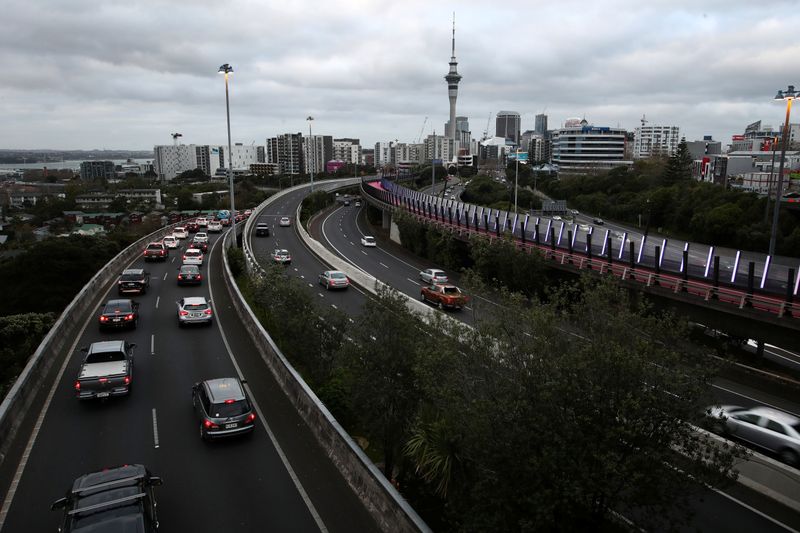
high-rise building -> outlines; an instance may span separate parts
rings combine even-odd
[[[395,154],[393,152],[394,142],[376,142],[374,149],[374,164],[376,168],[386,166],[394,163],[394,158]]]
[[[454,155],[453,150],[453,141],[445,136],[437,135],[428,135],[425,140],[425,148],[424,161],[439,160],[446,162],[452,161]]]
[[[658,155],[669,156],[675,152],[680,141],[679,126],[644,126],[644,125],[635,129],[634,135],[633,152],[633,159],[640,159]]]
[[[553,132],[552,141],[552,163],[558,166],[560,173],[585,173],[590,170],[607,169],[617,166],[631,166],[633,161],[625,159],[626,143],[626,130],[620,128],[600,127],[589,125],[585,119],[570,119],[565,122],[565,127]]]
[[[537,114],[535,117],[535,124],[534,133],[541,135],[545,135],[547,132],[548,119],[547,115],[543,114]]]
[[[106,179],[110,179],[114,178],[115,172],[115,164],[111,161],[85,161],[80,164],[80,176],[82,180]]]
[[[520,133],[521,129],[520,118],[520,114],[513,111],[499,111],[496,116],[496,136],[504,138],[511,141],[519,147],[520,142]]]
[[[333,159],[344,161],[349,164],[358,163],[356,164],[361,164],[360,158],[361,148],[359,139],[345,138],[338,139],[333,139]]]
[[[266,146],[267,163],[273,163],[278,165],[282,175],[298,175],[304,173],[303,137],[301,133],[286,133],[275,137],[267,139]]]
[[[304,153],[306,169],[306,173],[321,174],[325,172],[327,162],[333,159],[333,137],[324,135],[313,135],[305,138],[304,147]]]
[[[200,169],[208,176],[215,176],[220,168],[227,168],[224,155],[224,150],[222,146],[206,145],[197,145],[195,151],[196,155],[195,160],[196,168]]]
[[[196,145],[180,145],[158,145],[154,146],[154,169],[158,177],[161,182],[172,181],[180,173],[198,168],[197,155],[197,149]]]
[[[449,63],[450,67],[449,71],[445,78],[447,82],[450,107],[449,120],[449,128],[446,132],[449,139],[456,139],[456,103],[458,92],[458,85],[462,77],[457,71],[457,63],[455,55],[455,16],[453,16],[452,43],[451,59]]]

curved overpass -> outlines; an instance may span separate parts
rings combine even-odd
[[[166,481],[158,490],[159,520],[167,531],[378,531],[378,525],[321,447],[254,348],[225,287],[222,238],[212,237],[208,262],[201,268],[206,279],[200,287],[177,287],[175,277],[179,260],[174,252],[166,263],[146,265],[151,274],[151,290],[138,298],[141,316],[137,330],[98,333],[94,303],[83,312],[62,317],[77,333],[64,349],[68,354],[55,362],[48,374],[31,376],[42,381],[21,387],[34,391],[29,410],[17,403],[18,413],[6,409],[12,403],[4,402],[4,419],[27,414],[6,450],[0,473],[6,491],[0,517],[3,532],[56,530],[60,513],[48,511],[51,502],[64,494],[75,478],[86,472],[125,463],[141,462]],[[208,444],[200,440],[190,398],[192,384],[203,379],[238,375],[247,379],[252,398],[258,407],[258,425],[252,437]],[[131,396],[100,403],[80,403],[73,397],[73,383],[82,354],[77,349],[90,343],[109,339],[124,339],[136,343],[134,380]],[[175,300],[189,295],[203,295],[213,299],[216,319],[212,328],[177,328]],[[139,249],[113,264],[114,271],[95,281],[96,302],[104,299],[122,266],[142,266]]]

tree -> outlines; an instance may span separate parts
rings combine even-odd
[[[125,196],[117,195],[108,206],[108,212],[127,212],[128,208],[128,200]]]
[[[55,321],[56,313],[27,313],[0,317],[0,400],[5,397],[7,390],[19,374],[29,358],[36,350],[41,340],[49,330]]]
[[[663,174],[661,181],[664,186],[668,186],[688,182],[692,176],[692,167],[693,163],[685,139],[682,138],[674,154],[669,159]]]

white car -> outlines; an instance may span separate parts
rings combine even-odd
[[[376,246],[376,242],[374,237],[370,236],[363,236],[360,240],[362,245],[366,247],[374,247]]]
[[[279,222],[279,226],[283,227],[287,227],[291,226],[291,219],[288,217],[283,217],[282,216]]]
[[[164,237],[163,242],[166,247],[172,249],[174,249],[178,247],[179,241],[176,237],[172,235],[169,235]]]
[[[561,221],[562,219],[562,217],[557,215],[555,216],[553,216],[552,219],[554,221]]]
[[[222,225],[220,221],[216,220],[213,220],[209,221],[207,230],[209,233],[212,232],[217,233],[222,231]]]
[[[178,239],[184,239],[188,238],[188,232],[186,228],[184,227],[175,227],[173,231],[173,236]]]
[[[208,237],[207,233],[203,232],[199,232],[197,233],[196,233],[193,239],[194,242],[203,243],[208,243]]]
[[[434,269],[433,268],[422,270],[419,274],[420,279],[428,284],[436,284],[445,283],[449,282],[448,277],[444,271],[439,269]]]
[[[212,325],[213,313],[211,306],[211,300],[208,300],[204,297],[187,297],[177,301],[177,315],[178,325],[182,327],[187,324],[195,324]]]
[[[199,266],[203,264],[204,256],[203,252],[199,249],[194,248],[190,248],[185,251],[182,258],[182,264],[197,265]]]
[[[208,218],[204,217],[199,217],[195,220],[198,225],[198,226],[203,228],[207,228],[208,224]]]

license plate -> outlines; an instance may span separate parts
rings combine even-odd
[[[191,316],[193,318],[200,318],[202,315],[199,313],[192,313]]]
[[[238,423],[228,423],[230,424],[225,424],[225,429],[232,429],[238,427]]]
[[[97,395],[98,398],[104,398],[109,397],[110,393],[108,392],[101,392],[97,393]]]
[[[113,320],[112,318],[113,322],[120,322],[121,320],[121,318],[113,318]]]

